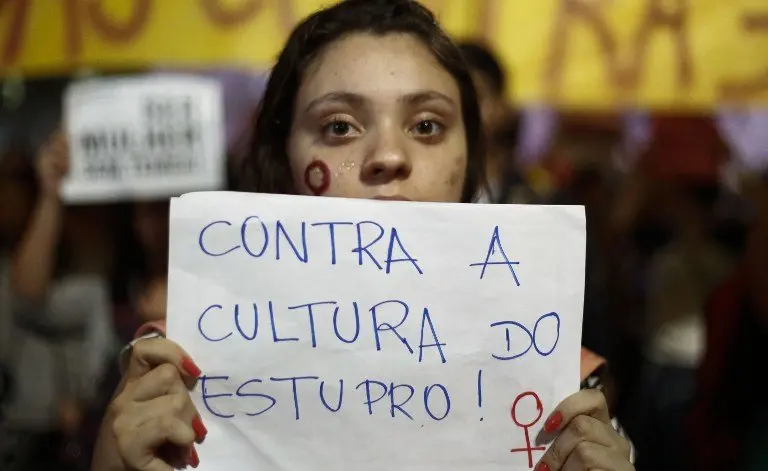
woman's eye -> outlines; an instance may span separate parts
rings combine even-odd
[[[335,121],[325,126],[325,132],[330,135],[336,137],[343,137],[349,135],[352,128],[350,124],[344,121]]]
[[[438,123],[432,120],[423,120],[416,124],[413,129],[414,134],[418,136],[430,137],[440,133],[442,130],[442,126]]]

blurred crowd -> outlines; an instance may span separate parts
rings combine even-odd
[[[768,178],[759,172],[725,172],[738,156],[727,146],[711,116],[649,116],[649,137],[639,145],[628,145],[623,116],[563,113],[547,145],[533,158],[520,150],[527,115],[506,101],[508,77],[491,50],[469,42],[461,47],[474,72],[488,138],[488,189],[477,201],[490,204],[584,204],[587,215],[587,259],[583,345],[610,360],[609,400],[637,449],[637,470],[767,470],[768,462],[768,410],[763,399],[766,378],[758,347],[768,340]],[[10,138],[0,152],[0,470],[87,470],[100,418],[118,382],[117,355],[143,322],[165,317],[169,205],[167,200],[98,205],[64,206],[59,187],[69,165],[67,139],[59,128],[50,131],[40,146]],[[244,177],[237,169],[243,150],[231,156],[229,187],[238,190]]]

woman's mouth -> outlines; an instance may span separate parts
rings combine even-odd
[[[375,200],[392,201],[411,201],[411,199],[401,195],[386,196],[380,195],[373,198],[371,198]]]

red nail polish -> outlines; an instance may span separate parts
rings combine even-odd
[[[190,464],[193,468],[197,468],[198,467],[200,462],[198,454],[194,446],[193,446],[190,451],[190,459],[189,457]]]
[[[198,441],[201,442],[204,440],[207,434],[207,430],[202,421],[201,417],[198,415],[196,415],[192,422],[192,427]]]
[[[563,414],[559,411],[557,411],[551,415],[546,422],[544,426],[545,433],[551,433],[558,429],[563,419]]]
[[[550,469],[548,465],[544,462],[542,460],[536,467],[534,471],[550,471]]]
[[[190,376],[196,378],[200,376],[201,372],[200,368],[198,367],[190,357],[184,357],[182,360],[181,365],[184,371]]]

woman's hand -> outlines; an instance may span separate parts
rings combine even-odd
[[[38,179],[40,186],[40,193],[42,197],[58,199],[60,192],[61,182],[68,172],[69,168],[69,152],[68,143],[65,134],[60,130],[56,130],[41,147],[36,158],[36,170]]]
[[[63,209],[60,199],[60,191],[61,183],[69,168],[69,153],[66,138],[62,132],[56,130],[41,147],[36,157],[36,170],[39,187],[39,197],[32,217],[15,254],[11,278],[14,293],[21,298],[40,300],[46,296],[55,270],[56,251],[60,237],[63,213]]]
[[[611,422],[607,404],[602,392],[595,389],[585,389],[565,399],[550,416],[546,422],[544,433],[556,435],[555,441],[536,467],[534,471],[635,471],[630,461],[630,444],[616,432]]]
[[[197,467],[199,460],[193,444],[202,442],[207,432],[187,391],[193,386],[201,371],[178,345],[164,338],[153,338],[135,342],[121,392],[113,399],[107,412],[118,453],[127,470],[138,471],[168,471],[188,466]]]

